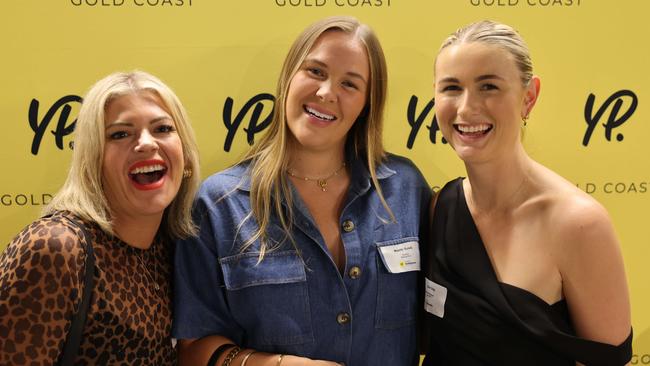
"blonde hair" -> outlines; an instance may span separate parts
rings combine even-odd
[[[382,140],[383,115],[387,88],[387,69],[384,54],[378,39],[370,27],[360,23],[356,18],[345,16],[333,16],[318,21],[310,25],[299,35],[290,48],[283,65],[277,86],[273,117],[268,131],[241,161],[250,161],[251,189],[250,193],[251,211],[246,218],[255,217],[259,229],[242,245],[243,252],[257,240],[261,240],[259,260],[262,260],[267,250],[275,249],[268,242],[267,230],[273,213],[277,215],[285,235],[296,246],[291,234],[291,223],[293,218],[291,192],[286,173],[288,167],[289,157],[288,145],[290,133],[286,121],[285,106],[290,83],[315,43],[323,33],[330,31],[339,31],[352,35],[361,42],[365,48],[369,59],[370,72],[367,101],[363,110],[348,133],[347,144],[352,144],[355,157],[365,159],[374,185],[382,203],[393,221],[394,217],[384,198],[376,176],[376,167],[384,160],[385,156]],[[281,197],[285,199],[287,204],[286,215],[283,209]]]
[[[77,120],[74,133],[75,139],[71,165],[65,183],[42,213],[49,214],[59,210],[67,210],[86,220],[95,222],[108,234],[113,235],[110,206],[103,189],[102,178],[102,170],[105,139],[105,114],[108,104],[117,97],[140,93],[150,93],[158,97],[162,103],[161,107],[169,113],[174,120],[177,133],[180,137],[186,169],[192,169],[192,175],[182,180],[180,188],[172,202],[165,210],[161,230],[171,238],[180,238],[194,235],[197,231],[192,219],[191,210],[195,194],[200,183],[198,150],[193,132],[186,111],[173,91],[159,79],[142,71],[118,72],[111,74],[95,83],[89,90],[84,98]]]
[[[519,33],[513,28],[504,24],[488,20],[482,20],[465,26],[457,30],[444,40],[439,50],[438,55],[443,50],[449,46],[465,43],[476,42],[484,43],[498,46],[510,53],[514,58],[514,60],[521,74],[521,79],[524,86],[528,85],[533,76],[533,68],[530,53],[527,45]]]

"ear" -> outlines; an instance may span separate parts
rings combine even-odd
[[[522,118],[528,118],[528,117],[537,101],[540,91],[540,80],[538,76],[533,76],[530,81],[526,89],[524,101],[522,108]]]

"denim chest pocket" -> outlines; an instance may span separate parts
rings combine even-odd
[[[378,277],[378,291],[375,327],[383,329],[394,329],[415,324],[417,308],[417,282],[420,265],[418,237],[407,236],[400,238],[376,242],[376,262]],[[410,254],[403,258],[394,256],[405,250],[411,250]]]
[[[257,345],[266,346],[301,344],[314,341],[312,328],[305,267],[302,261],[293,250],[267,253],[258,265],[258,253],[246,253],[220,258],[220,264],[223,272],[228,302],[235,320],[245,329],[249,345],[253,349]]]

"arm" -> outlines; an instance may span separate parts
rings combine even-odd
[[[428,266],[427,262],[429,257],[428,253],[432,244],[432,234],[433,216],[437,200],[438,192],[430,190],[425,199],[427,202],[422,209],[422,217],[420,223],[420,240],[421,270],[418,282],[418,314],[419,318],[418,325],[419,330],[418,333],[419,338],[418,345],[420,355],[426,355],[430,350],[430,337],[427,316],[424,307],[425,278]]]
[[[81,292],[84,257],[80,255],[81,250],[77,234],[71,229],[59,223],[48,222],[44,225],[43,220],[39,220],[21,232],[9,245],[0,257],[0,335],[0,364],[51,364],[59,358],[68,332],[74,307],[78,304]],[[38,224],[42,229],[29,231]],[[47,227],[47,233],[43,233]]]
[[[174,263],[175,318],[173,328],[173,336],[179,339],[179,365],[206,365],[215,351],[224,344],[233,344],[244,348],[245,330],[235,319],[228,296],[219,256],[231,254],[233,239],[228,234],[232,224],[220,219],[233,216],[222,206],[218,207],[214,204],[217,200],[204,193],[199,195],[194,214],[195,221],[199,226],[199,236],[177,242]],[[265,365],[276,366],[280,355],[276,354],[256,353],[247,358],[247,366]],[[302,365],[336,365],[336,363],[313,361],[293,356],[283,356],[281,366]],[[254,350],[242,349],[229,365],[239,366],[247,355]],[[221,366],[234,347],[228,347],[213,365]]]
[[[563,281],[563,290],[577,335],[592,340],[618,346],[629,336],[631,327],[629,295],[621,251],[611,221],[604,208],[594,201],[576,200],[561,217],[564,221],[560,226],[558,242],[564,245],[560,254],[560,270]]]
[[[234,344],[229,339],[216,335],[195,339],[188,339],[179,341],[179,365],[206,365],[211,356],[216,349],[222,345],[227,344]],[[307,358],[289,355],[282,356],[281,366],[335,366],[340,364],[334,362],[317,360],[312,360]],[[246,366],[277,366],[280,355],[260,352],[255,351],[247,360]],[[236,366],[241,365],[245,357],[254,350],[250,349],[243,349],[232,361],[231,365]],[[228,354],[234,347],[229,347],[218,359],[214,365],[218,366],[222,366]]]

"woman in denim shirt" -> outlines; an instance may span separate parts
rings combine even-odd
[[[382,127],[386,90],[386,65],[381,46],[370,28],[349,17],[330,17],[310,25],[294,42],[284,63],[279,80],[273,120],[268,132],[240,163],[205,180],[196,202],[195,219],[200,228],[200,236],[178,243],[175,262],[176,294],[174,336],[180,340],[180,363],[186,365],[337,365],[415,365],[418,361],[416,346],[417,280],[419,268],[419,230],[431,193],[422,175],[409,160],[385,153],[382,144]]]

